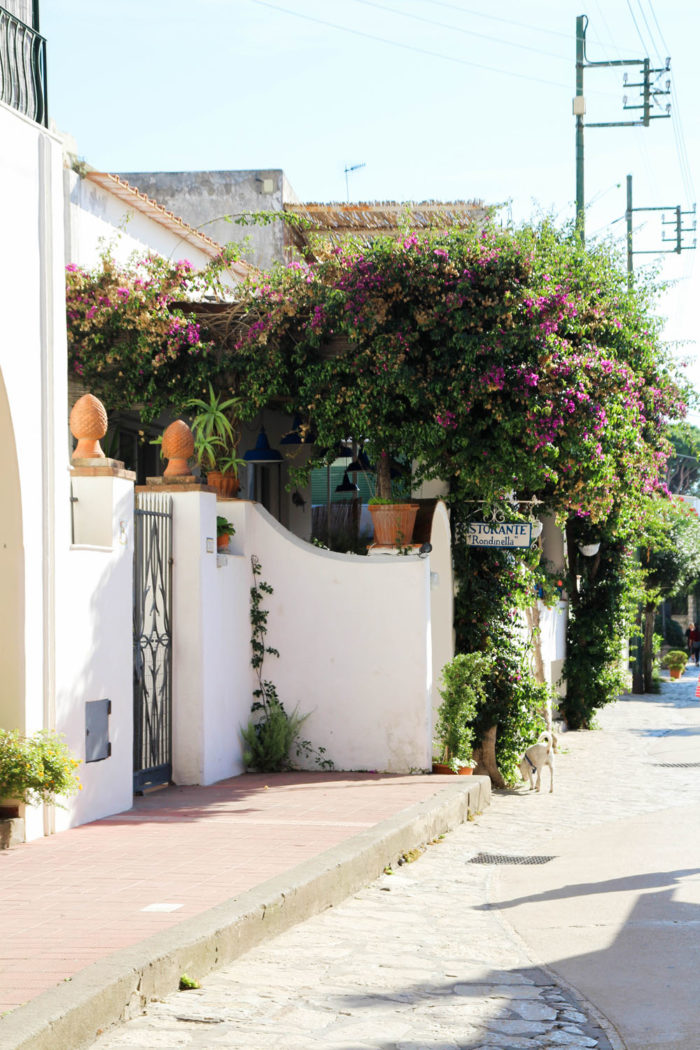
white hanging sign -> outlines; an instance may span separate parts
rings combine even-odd
[[[516,522],[496,524],[489,524],[481,522],[469,523],[466,541],[468,546],[479,547],[514,548],[530,548],[532,541],[532,527],[531,523]]]

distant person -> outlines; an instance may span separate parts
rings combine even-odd
[[[688,650],[690,658],[695,662],[696,666],[700,664],[700,629],[691,621],[686,632],[688,643]]]

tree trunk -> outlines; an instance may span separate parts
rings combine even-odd
[[[646,605],[644,612],[643,666],[643,672],[644,688],[645,692],[652,692],[653,688],[653,642],[655,615],[656,608],[652,605]]]
[[[378,498],[385,499],[391,499],[391,478],[389,457],[386,451],[381,452],[377,466],[377,479],[376,494]]]
[[[506,786],[497,766],[495,750],[497,727],[493,726],[484,733],[480,747],[474,749],[473,756],[477,764],[474,772],[478,775],[488,775],[494,787],[502,788]]]
[[[576,542],[573,533],[573,526],[571,521],[568,521],[565,528],[569,583],[568,588],[568,596],[572,606],[575,607],[578,603],[577,561],[578,551]]]
[[[635,622],[637,631],[635,639],[633,643],[635,648],[635,653],[632,680],[632,692],[637,695],[645,693],[644,685],[643,658],[643,641],[641,637],[642,627],[642,611],[640,606]]]

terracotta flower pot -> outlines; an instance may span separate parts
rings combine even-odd
[[[217,536],[217,550],[226,549],[229,545],[231,536],[228,534],[225,534]]]
[[[209,472],[207,475],[207,484],[216,490],[219,495],[225,498],[234,498],[237,494],[240,488],[240,482],[237,475],[233,473]]]
[[[374,529],[374,543],[378,545],[395,547],[409,545],[412,541],[414,527],[420,504],[414,503],[398,503],[396,504],[369,504],[369,510],[372,518]]]
[[[669,669],[669,673],[671,678],[677,680],[681,678],[683,672],[682,669]]]
[[[16,819],[20,813],[20,808],[23,803],[18,799],[10,797],[0,797],[0,819]]]
[[[448,765],[440,763],[433,763],[432,768],[432,772],[435,774],[450,775],[454,775],[455,771]],[[461,766],[457,771],[459,775],[469,775],[473,774],[473,768],[470,766]]]

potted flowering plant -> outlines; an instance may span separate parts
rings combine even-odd
[[[0,815],[7,817],[17,817],[19,804],[35,805],[41,803],[57,805],[56,797],[74,795],[81,787],[76,771],[80,763],[72,755],[60,735],[45,730],[24,738],[17,730],[0,729]]]

